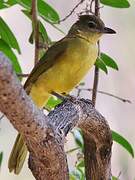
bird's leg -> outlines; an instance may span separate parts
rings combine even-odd
[[[55,96],[61,100],[64,101],[66,97],[65,96],[58,93],[54,91],[53,91],[50,93],[54,96]]]
[[[55,96],[61,100],[63,101],[66,100],[74,101],[76,98],[75,97],[68,94],[64,92],[60,94],[54,91],[52,91],[51,94]]]
[[[75,99],[76,101],[76,97],[72,95],[68,94],[64,92],[61,94],[65,96],[65,99],[67,99],[73,102]]]

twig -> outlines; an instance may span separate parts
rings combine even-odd
[[[71,11],[68,15],[59,21],[59,23],[64,21],[68,19],[74,12],[78,7],[78,6],[84,2],[86,0],[80,0]]]
[[[99,79],[99,68],[95,66],[94,77],[93,87],[92,94],[92,100],[94,107],[96,103],[97,92]]]
[[[95,67],[94,78],[93,88],[92,95],[92,101],[95,107],[96,102],[97,92],[98,87],[99,75],[99,71],[98,67]],[[95,14],[96,16],[100,16],[99,7],[100,3],[99,0],[95,0]],[[98,43],[98,57],[100,54],[100,49],[99,40]]]
[[[20,77],[24,77],[25,78],[29,76],[29,74],[27,74],[17,73],[17,76]]]
[[[92,8],[94,0],[92,0],[88,3],[86,3],[86,6],[84,10],[79,13],[79,15],[86,14],[95,14],[92,10]]]
[[[107,95],[120,100],[123,102],[132,103],[130,100],[126,99],[120,97],[107,92],[101,91],[99,90],[96,92]]]
[[[91,0],[90,5],[90,10],[92,13],[92,7],[94,0]]]
[[[131,103],[129,104],[133,103],[128,99],[122,98],[113,94],[99,90],[97,90],[97,94],[98,93],[110,96],[119,100],[125,103]],[[88,88],[82,88],[76,87],[77,91],[78,89],[77,97],[80,95],[81,91],[84,91],[82,90],[87,91],[91,92],[93,89],[91,88],[86,89]]]
[[[96,16],[100,16],[100,10],[99,12],[100,8],[100,1],[99,0],[95,0],[95,14]]]
[[[44,43],[41,43],[40,41],[39,45],[39,49],[45,49],[43,50],[47,51],[49,47],[50,46],[48,42]]]
[[[35,57],[34,58],[35,64],[38,62],[39,58],[39,23],[38,19],[37,15],[38,17],[37,12],[37,0],[32,0],[32,7],[31,11],[32,17],[32,21],[34,33],[35,45]]]
[[[4,117],[5,115],[3,113],[0,117],[0,122]]]
[[[80,149],[80,147],[76,147],[71,149],[67,151],[66,150],[66,154],[68,154],[72,153],[72,152]]]

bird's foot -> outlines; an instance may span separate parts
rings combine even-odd
[[[60,94],[54,91],[53,90],[51,94],[55,96],[61,100],[63,100],[61,101],[67,100],[73,101],[77,98],[75,97],[65,93]]]
[[[74,100],[75,102],[76,98],[75,96],[64,93],[61,94],[64,95],[65,99],[67,99],[73,102]]]
[[[52,91],[51,94],[56,97],[63,101],[65,100],[65,96],[58,93],[54,91]]]

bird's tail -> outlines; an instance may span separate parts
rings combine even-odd
[[[27,155],[27,148],[23,140],[23,138],[21,134],[18,134],[14,145],[11,153],[9,159],[8,163],[8,167],[10,172],[14,171],[15,174],[19,174],[19,173],[21,170]]]
[[[15,174],[19,174],[22,168],[27,155],[27,148],[24,142],[23,138],[24,137],[20,134],[19,133],[16,139],[15,143],[11,152],[8,163],[8,167],[10,172],[14,171]],[[40,108],[42,108],[47,102],[50,96],[48,93],[44,94],[44,96],[41,95],[43,94],[38,93],[38,95],[33,93],[34,94],[30,93],[30,95],[34,101],[36,105]]]

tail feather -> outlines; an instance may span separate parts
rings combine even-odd
[[[21,170],[27,155],[27,148],[23,140],[23,138],[21,134],[17,134],[19,135],[17,137],[11,153],[9,159],[8,163],[8,167],[10,172],[14,171],[15,174],[19,174],[19,173]]]
[[[22,168],[27,155],[27,148],[23,140],[23,136],[20,134],[19,133],[17,137],[11,153],[9,159],[8,163],[8,167],[10,172],[14,171],[15,174],[19,174]],[[40,89],[33,88],[32,93],[31,91],[30,95],[35,103],[39,108],[42,108],[48,100],[50,96],[50,94],[46,93],[43,94],[38,92],[40,92]],[[29,93],[29,89],[26,89],[27,93]],[[34,87],[36,87],[35,85]]]

